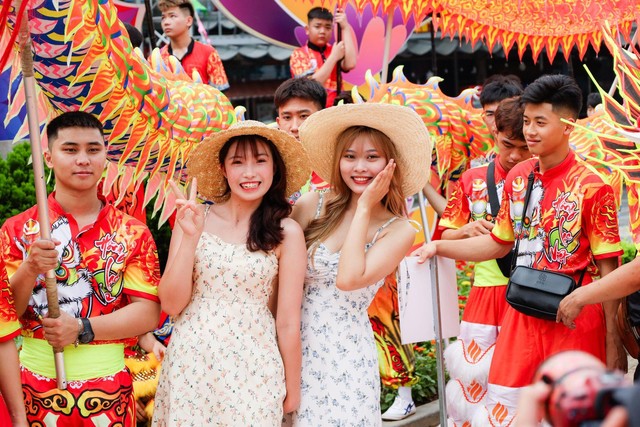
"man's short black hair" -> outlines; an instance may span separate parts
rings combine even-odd
[[[582,94],[581,90],[573,78],[565,75],[558,74],[556,75],[544,75],[540,77],[526,87],[520,101],[524,104],[539,104],[548,103],[552,105],[553,111],[563,110],[567,110],[570,114],[572,118],[577,119],[582,106]]]
[[[131,43],[134,48],[136,47],[141,48],[143,40],[143,36],[141,32],[134,26],[128,23],[124,23],[127,33]]]
[[[587,97],[587,107],[595,108],[598,105],[602,103],[602,98],[599,92],[591,92]]]
[[[93,115],[83,111],[72,111],[63,113],[50,121],[46,128],[46,130],[49,146],[56,139],[60,130],[73,127],[96,129],[100,132],[101,136],[104,138],[103,124]]]
[[[331,12],[327,9],[322,7],[315,7],[311,9],[310,9],[307,15],[307,23],[311,22],[312,19],[317,19],[333,21],[333,16]]]
[[[502,75],[498,74],[490,77],[483,84],[480,95],[480,102],[483,107],[492,104],[497,103],[505,99],[521,95],[523,91],[522,83],[518,77],[512,74],[510,75]]]
[[[327,97],[326,89],[317,81],[306,77],[299,77],[285,80],[276,90],[274,97],[274,102],[276,109],[278,109],[290,100],[294,98],[298,98],[314,102],[318,107],[319,110],[325,108]]]
[[[195,18],[195,11],[193,6],[191,2],[187,0],[160,0],[158,3],[158,8],[162,11],[166,10],[173,7],[177,7],[182,10],[186,10],[192,18]]]
[[[193,18],[195,18],[195,11],[194,7],[190,1],[186,1],[181,3],[177,6],[181,9],[188,11],[190,16]]]
[[[523,130],[523,121],[524,123],[523,112],[524,109],[519,96],[502,100],[498,105],[495,112],[495,123],[497,131],[506,135],[509,139],[521,141],[525,141]]]

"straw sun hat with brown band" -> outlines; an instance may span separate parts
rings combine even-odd
[[[206,138],[191,152],[187,166],[187,171],[190,178],[197,178],[198,192],[208,200],[218,203],[228,199],[229,193],[226,179],[223,174],[220,165],[219,152],[229,139],[238,136],[258,135],[272,142],[283,159],[286,169],[286,195],[290,196],[300,189],[306,182],[311,174],[310,163],[306,152],[300,142],[292,136],[278,129],[271,128],[260,122],[246,119],[231,126],[226,130],[217,132]]]
[[[350,126],[366,126],[380,131],[388,136],[396,147],[398,158],[394,159],[403,178],[403,196],[408,197],[422,190],[428,180],[430,171],[432,143],[424,123],[415,111],[408,107],[392,104],[370,103],[347,104],[325,109],[315,113],[303,122],[299,130],[300,139],[311,160],[311,167],[322,179],[331,184],[332,168],[338,136]]]

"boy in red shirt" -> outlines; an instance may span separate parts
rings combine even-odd
[[[306,45],[294,50],[290,59],[291,77],[309,77],[321,83],[327,91],[326,107],[333,106],[333,102],[337,94],[337,63],[342,60],[341,67],[342,71],[347,72],[351,70],[356,66],[357,52],[354,37],[344,12],[338,9],[334,18],[330,11],[321,7],[315,7],[310,10],[307,16],[308,22],[305,28],[308,40]],[[333,45],[329,43],[333,30],[333,23],[338,24],[341,28],[343,40]]]
[[[274,102],[278,115],[276,118],[278,128],[286,132],[299,139],[298,129],[307,118],[314,113],[323,109],[326,103],[327,97],[327,93],[320,83],[315,80],[302,77],[289,79],[282,83],[277,89],[274,95]],[[290,201],[293,203],[305,192],[323,190],[328,188],[328,184],[312,171],[312,176],[302,189],[291,197]]]
[[[495,259],[475,264],[473,283],[462,319],[459,339],[446,348],[444,356],[451,379],[447,386],[447,404],[449,416],[457,427],[471,421],[475,412],[482,407],[487,388],[487,378],[496,340],[507,305],[505,298],[507,279],[502,273]],[[494,129],[494,137],[498,154],[492,163],[467,170],[463,173],[450,198],[439,224],[442,231],[441,240],[459,240],[490,233],[497,215],[496,209],[501,203],[507,174],[516,164],[531,157],[523,133],[523,110],[518,96],[501,101],[491,108]],[[489,184],[489,168],[493,169],[493,191]]]
[[[215,48],[211,46],[194,40],[189,33],[194,20],[195,12],[192,4],[187,0],[159,0],[158,7],[162,13],[161,25],[165,34],[170,40],[170,44],[164,46],[161,50],[162,57],[166,62],[170,55],[176,57],[181,63],[187,74],[191,77],[193,70],[197,71],[204,84],[208,84],[222,91],[229,87],[228,79],[221,60]]]
[[[522,99],[524,106],[524,135],[531,153],[539,157],[517,164],[507,175],[501,209],[492,233],[464,240],[464,245],[451,241],[431,242],[413,253],[422,261],[435,255],[475,261],[500,258],[510,252],[516,238],[520,240],[517,265],[568,274],[578,283],[583,272],[582,286],[590,286],[595,277],[606,275],[616,268],[618,255],[622,254],[619,236],[615,201],[612,188],[571,150],[568,142],[573,127],[564,121],[576,121],[581,108],[582,98],[580,89],[571,77],[560,75],[547,75],[539,78],[525,89]],[[606,361],[609,368],[626,368],[626,357],[615,326],[616,302],[588,305],[575,320],[576,328],[571,330],[562,324],[526,315],[508,306],[496,344],[490,371],[486,409],[479,413],[472,424],[510,425],[515,418],[519,389],[531,383],[536,369],[547,357],[564,350],[582,350]],[[522,212],[528,177],[533,172],[534,182],[526,212]]]

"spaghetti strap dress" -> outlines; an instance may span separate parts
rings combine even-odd
[[[203,232],[197,245],[193,276],[194,289],[190,303],[176,319],[171,340],[164,359],[156,398],[153,426],[280,426],[283,414],[283,402],[286,393],[283,364],[277,343],[274,317],[268,307],[269,298],[274,290],[274,283],[278,270],[278,260],[274,252],[250,252],[244,244],[227,243],[214,234]]]
[[[370,427],[381,426],[380,400],[380,384],[377,352],[372,329],[367,310],[377,291],[383,283],[384,279],[367,287],[354,291],[342,291],[335,286],[340,252],[332,252],[321,242],[314,251],[310,249],[305,280],[301,320],[302,366],[301,405],[292,418],[293,426],[329,426]],[[374,244],[380,232],[394,221],[395,216],[378,229],[373,240],[366,245],[367,249]],[[318,210],[320,212],[321,197]]]

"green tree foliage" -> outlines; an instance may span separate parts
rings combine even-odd
[[[34,205],[36,202],[33,170],[30,162],[31,154],[30,143],[22,143],[15,146],[12,151],[8,153],[6,159],[0,158],[0,222],[2,223],[10,217],[18,214]],[[53,191],[53,184],[51,181],[47,186],[48,192]],[[45,175],[49,177],[49,171],[45,166]]]

